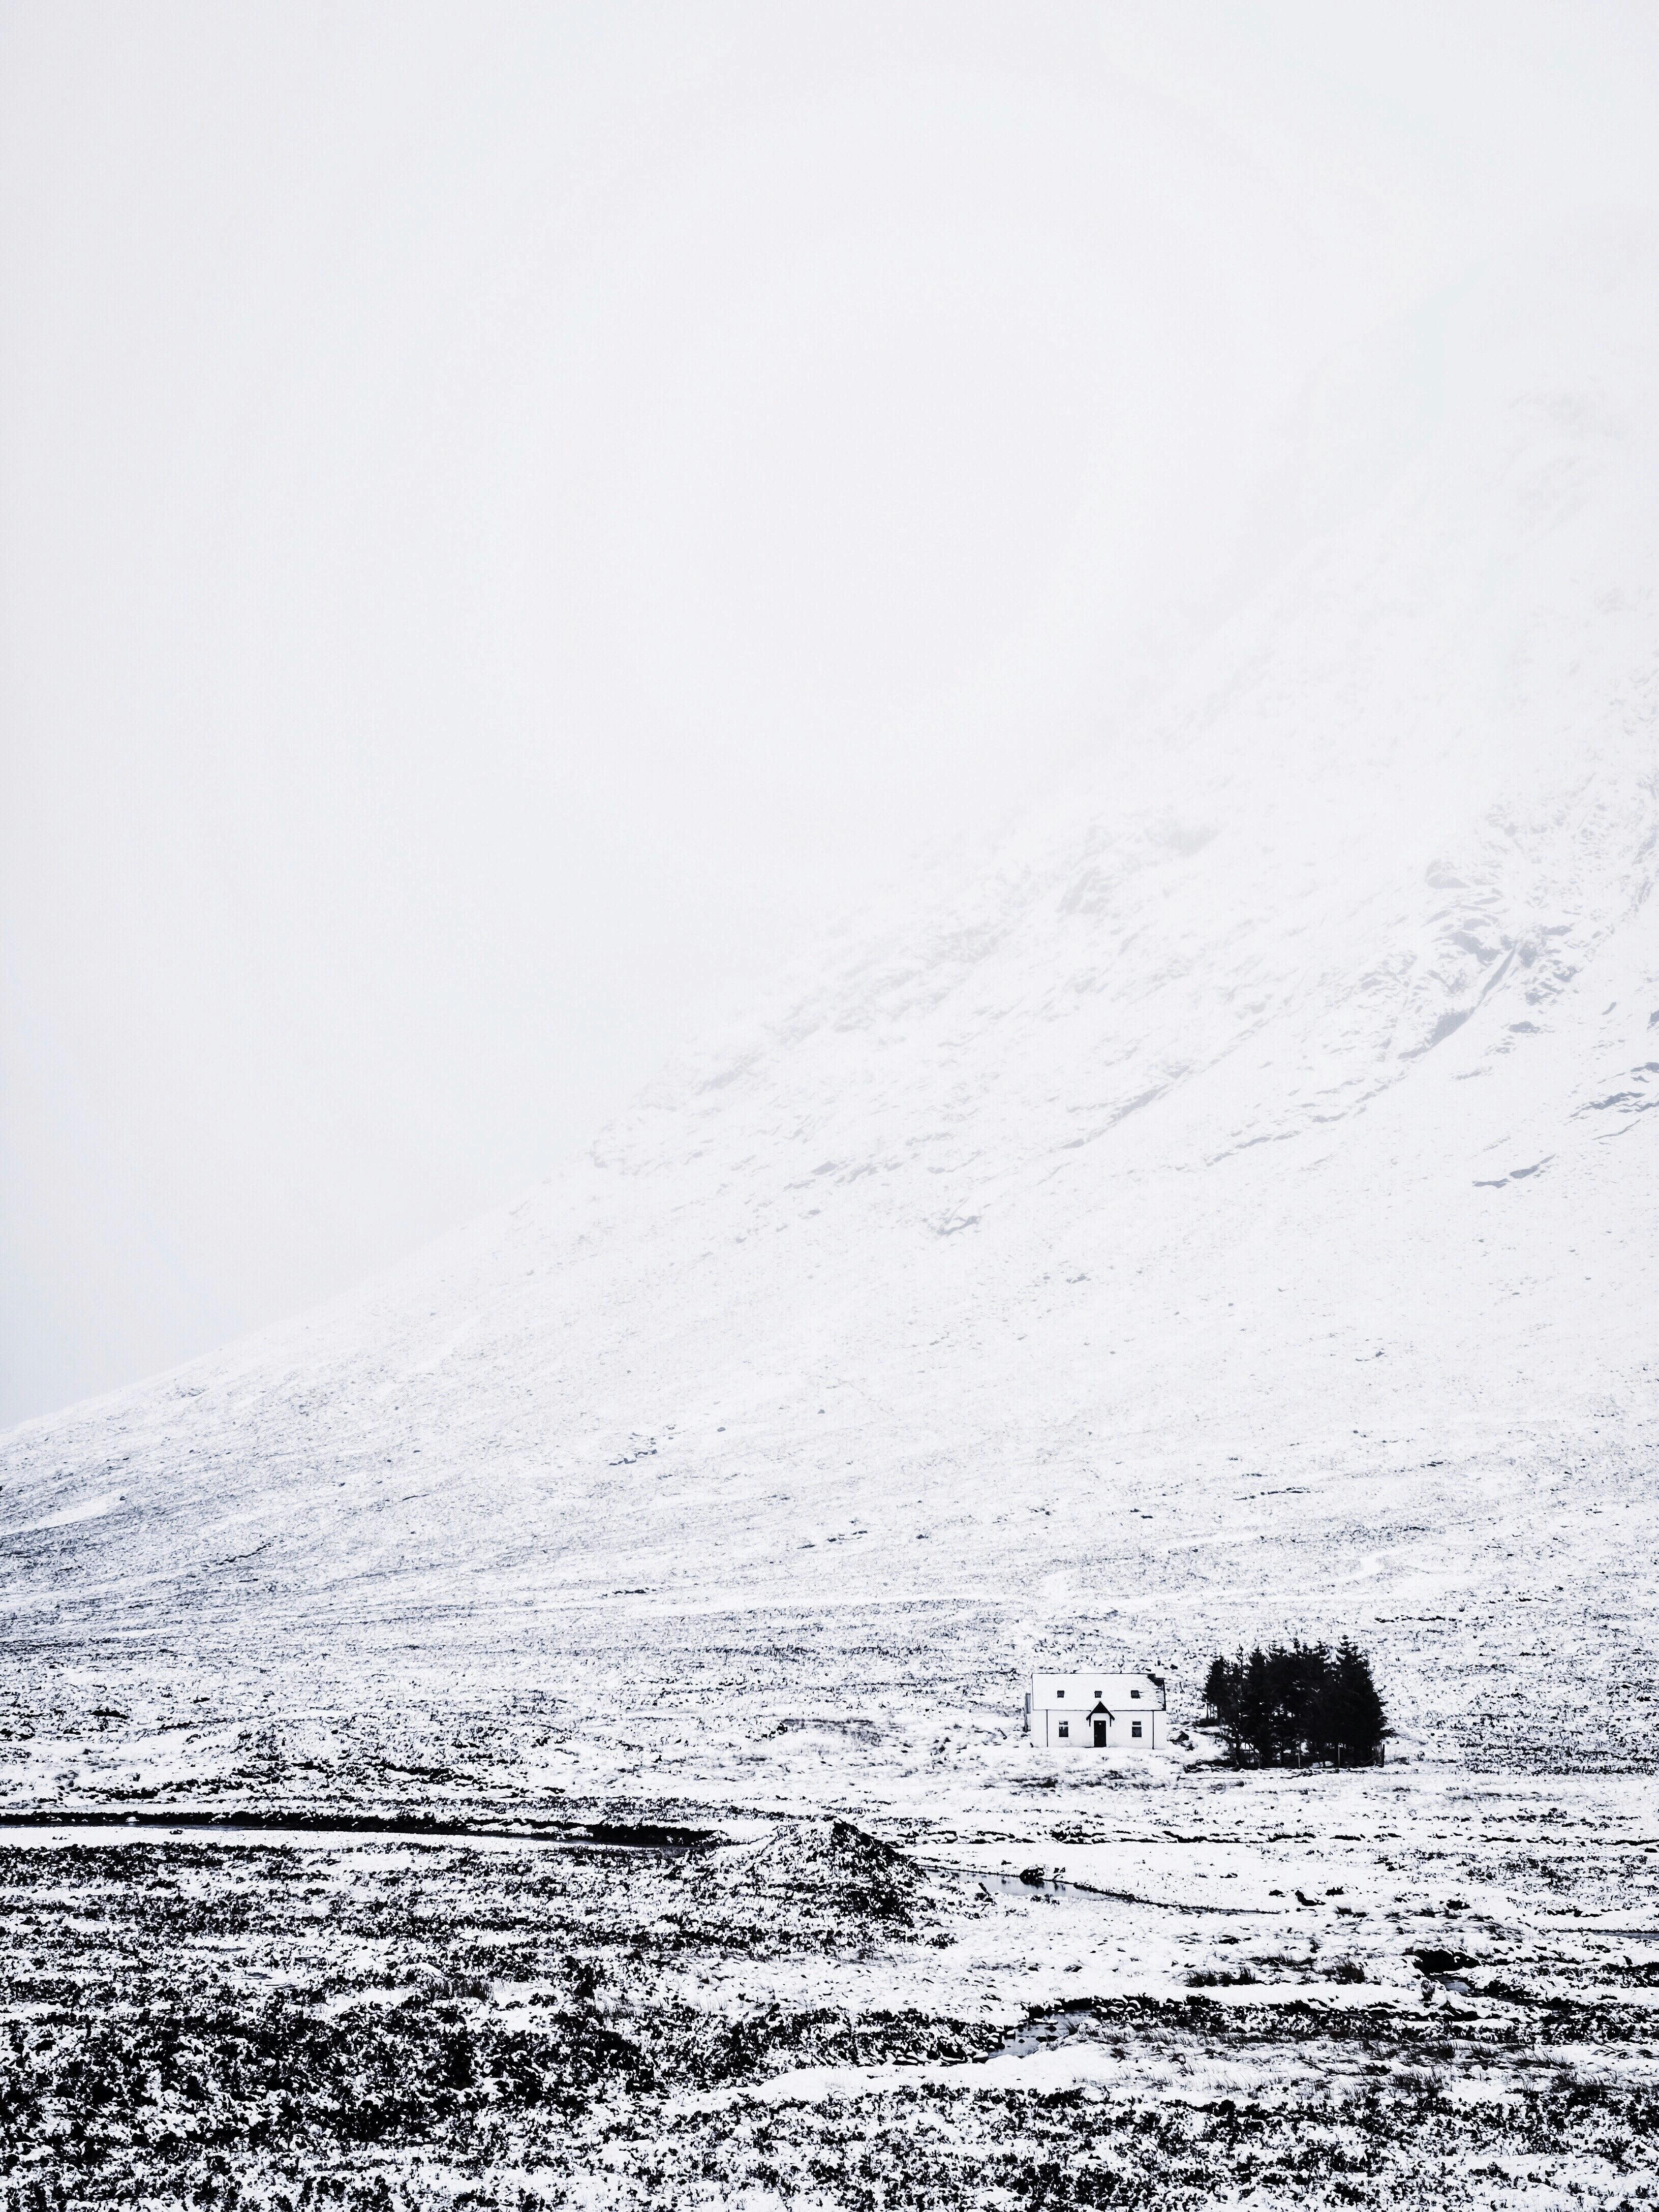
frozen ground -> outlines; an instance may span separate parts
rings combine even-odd
[[[731,1820],[702,1850],[565,1854],[542,1843],[169,1837],[41,1830],[0,1838],[0,1915],[9,1963],[0,2090],[15,2202],[415,2204],[1196,2205],[1220,2202],[1627,2206],[1659,2201],[1659,1844],[1643,1794],[1612,1779],[1470,1782],[1419,1769],[1343,1778],[1224,1777],[1162,1761],[1085,1783],[1020,1750],[940,1818],[911,1814],[902,1852],[833,1820]]]
[[[15,2171],[144,2199],[179,2181],[273,2204],[313,2182],[561,2201],[1038,2203],[1643,2201],[1653,2155],[1655,1362],[1659,1053],[1659,493],[1653,243],[1604,229],[1539,268],[1483,279],[1407,331],[1425,395],[1418,458],[1375,496],[1323,518],[1170,694],[983,854],[938,863],[902,907],[831,939],[818,972],[744,1036],[715,1041],[549,1185],[349,1300],[155,1382],[15,1431],[0,1452],[6,1656],[0,1788],[12,1810],[128,1805],[685,1822],[730,1839],[693,1865],[488,1856],[457,1844],[6,1846]],[[1188,1731],[1206,1657],[1247,1638],[1347,1632],[1368,1646],[1402,1734],[1381,1775],[1229,1782],[1173,1761],[1050,1768],[1014,1732],[1032,1658],[1157,1667]],[[741,1855],[780,1824],[837,1817],[911,1855],[904,1912],[871,1919],[826,1831],[787,1828],[757,1874]],[[233,2081],[228,2022],[270,2035]],[[1040,1864],[1077,1887],[993,1881]]]

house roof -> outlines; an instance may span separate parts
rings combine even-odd
[[[1165,1703],[1164,1686],[1151,1674],[1073,1670],[1064,1672],[1038,1669],[1032,1675],[1032,1704],[1039,1707],[1059,1703],[1071,1705],[1097,1699],[1107,1702],[1110,1710],[1137,1705],[1144,1709],[1162,1709]]]

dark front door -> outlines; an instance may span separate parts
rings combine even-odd
[[[1096,1718],[1093,1724],[1093,1740],[1095,1747],[1107,1747],[1109,1720],[1103,1718]]]

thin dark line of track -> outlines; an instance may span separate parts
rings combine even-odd
[[[488,1824],[415,1816],[242,1812],[220,1814],[184,1807],[131,1812],[47,1808],[26,1812],[0,1811],[0,1844],[8,1831],[84,1831],[136,1840],[176,1835],[207,1840],[216,1837],[277,1839],[289,1836],[371,1841],[491,1841],[578,1850],[641,1851],[677,1855],[701,1850],[719,1840],[715,1832],[657,1823],[585,1822]]]

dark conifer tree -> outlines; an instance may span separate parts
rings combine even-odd
[[[1374,1759],[1386,1732],[1386,1718],[1381,1698],[1376,1688],[1368,1660],[1349,1638],[1345,1638],[1336,1654],[1329,1703],[1329,1723],[1332,1737],[1346,1759],[1352,1763],[1368,1763]]]
[[[1214,1708],[1230,1759],[1237,1763],[1248,1747],[1243,1722],[1245,1685],[1245,1664],[1242,1652],[1232,1662],[1218,1655],[1212,1664],[1206,1682],[1206,1693],[1213,1693]]]
[[[1206,1703],[1219,1726],[1231,1758],[1266,1765],[1308,1758],[1357,1764],[1371,1760],[1387,1732],[1386,1717],[1365,1657],[1348,1638],[1334,1654],[1325,1644],[1275,1645],[1229,1660],[1221,1654],[1213,1658],[1205,1680]]]
[[[1274,1687],[1267,1654],[1258,1645],[1245,1662],[1238,1705],[1238,1726],[1243,1739],[1260,1765],[1273,1763],[1278,1735],[1274,1713]]]

